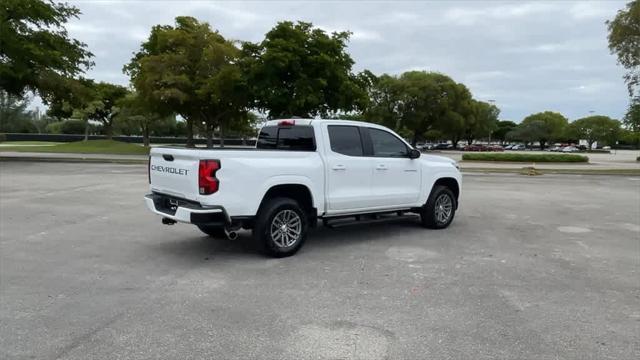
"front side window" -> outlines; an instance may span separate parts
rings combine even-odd
[[[369,128],[369,132],[373,148],[373,155],[380,157],[404,157],[408,156],[408,149],[405,143],[392,134],[386,131],[372,128]]]
[[[350,156],[363,156],[364,152],[359,130],[357,126],[330,125],[328,128],[331,150],[337,153]]]

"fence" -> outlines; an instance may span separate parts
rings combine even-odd
[[[38,141],[61,142],[71,142],[84,140],[85,136],[77,134],[40,134],[18,133],[0,134],[0,139],[7,141]],[[150,142],[157,144],[185,144],[188,138],[184,137],[150,137]],[[225,145],[235,146],[240,145],[255,146],[255,139],[248,139],[230,138],[224,140]],[[113,140],[131,143],[143,143],[143,138],[140,136],[113,136]],[[89,140],[99,140],[106,139],[105,135],[88,135]],[[206,144],[206,138],[194,138],[194,144]],[[220,139],[214,139],[214,145],[220,145]]]

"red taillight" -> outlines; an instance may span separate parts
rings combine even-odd
[[[219,160],[200,160],[199,165],[199,193],[202,195],[207,195],[212,194],[218,191],[219,187],[219,180],[215,177],[216,171],[220,169],[221,167]]]
[[[278,121],[278,126],[294,126],[295,124],[295,120],[283,120],[279,122]]]

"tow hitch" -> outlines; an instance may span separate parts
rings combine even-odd
[[[169,218],[163,217],[162,220],[162,224],[167,225],[173,225],[177,222],[174,220]]]

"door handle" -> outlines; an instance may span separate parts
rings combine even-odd
[[[331,170],[342,171],[346,170],[346,166],[345,165],[337,164],[339,165],[335,165],[331,168],[333,169]]]
[[[389,169],[385,166],[387,165],[381,164],[377,166],[376,169],[377,170],[386,170]]]

